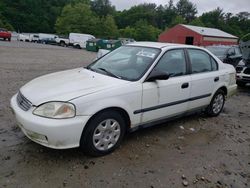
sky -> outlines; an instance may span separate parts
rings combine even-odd
[[[198,11],[198,15],[200,15],[204,12],[207,12],[215,9],[218,7],[223,8],[224,12],[230,12],[235,14],[239,12],[246,11],[250,12],[250,0],[188,0],[196,4]],[[129,9],[131,6],[140,4],[141,3],[154,3],[158,5],[162,4],[163,5],[167,4],[169,0],[109,0],[111,1],[113,5],[115,5],[117,10]],[[178,0],[174,0],[174,3],[178,2]]]

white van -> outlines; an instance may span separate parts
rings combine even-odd
[[[95,37],[93,35],[87,34],[74,33],[70,33],[69,36],[69,41],[70,45],[71,45],[77,48],[86,48],[86,41],[90,39],[94,39]]]

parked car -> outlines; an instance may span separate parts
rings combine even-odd
[[[86,43],[89,39],[93,39],[96,38],[92,35],[86,34],[74,33],[70,33],[69,36],[69,45],[73,46],[73,47],[81,49],[82,48],[86,48]]]
[[[30,42],[30,38],[29,34],[18,34],[18,36],[17,40],[19,41],[26,42]]]
[[[39,38],[38,43],[43,43],[45,41],[50,40],[50,39],[54,41],[56,37],[57,38],[59,36],[52,34],[40,33],[38,34]]]
[[[250,83],[250,33],[248,34],[247,34],[240,39],[240,46],[242,53],[242,59],[239,63],[236,68],[237,78],[237,85],[242,87],[246,85],[248,83]]]
[[[32,42],[33,42],[37,43],[39,40],[39,35],[37,34],[30,34],[29,37],[29,41]]]
[[[236,66],[242,58],[242,54],[240,49],[239,46],[207,46],[206,48],[219,58],[222,62],[230,64],[236,67]]]
[[[55,38],[56,43],[61,46],[64,47],[69,45],[69,38],[65,36],[59,36]]]
[[[42,38],[44,39],[39,39],[39,41],[38,42],[43,44],[47,44],[56,45],[57,44],[56,39],[57,38]]]
[[[235,79],[235,70],[233,66],[223,63],[215,56],[205,49],[193,46],[148,42],[137,42],[120,47],[85,67],[54,73],[37,78],[24,85],[11,99],[11,106],[21,129],[26,136],[35,142],[50,148],[63,149],[67,148],[80,147],[89,154],[97,156],[108,154],[117,148],[123,139],[126,132],[161,123],[167,120],[202,110],[211,116],[218,116],[223,108],[226,98],[234,94],[237,87]]]
[[[237,72],[236,81],[237,85],[242,87],[249,83],[250,83],[250,61],[248,62],[245,60],[241,60],[237,66],[236,67],[236,74]]]
[[[0,38],[3,38],[1,39],[5,40],[8,39],[6,40],[11,41],[11,33],[7,30],[3,28],[0,28]]]

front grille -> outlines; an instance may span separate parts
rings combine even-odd
[[[248,80],[250,80],[250,77],[244,76],[241,78]]]
[[[236,72],[239,73],[243,70],[243,67],[236,67]]]
[[[244,74],[250,74],[250,68],[246,68],[244,71]]]
[[[19,90],[17,97],[17,101],[18,105],[22,110],[27,111],[31,108],[32,104],[31,102],[22,95],[20,91]]]

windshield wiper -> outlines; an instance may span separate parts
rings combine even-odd
[[[117,78],[121,79],[122,78],[118,76],[109,71],[104,68],[96,68],[103,71],[106,73],[107,73],[107,75]]]

